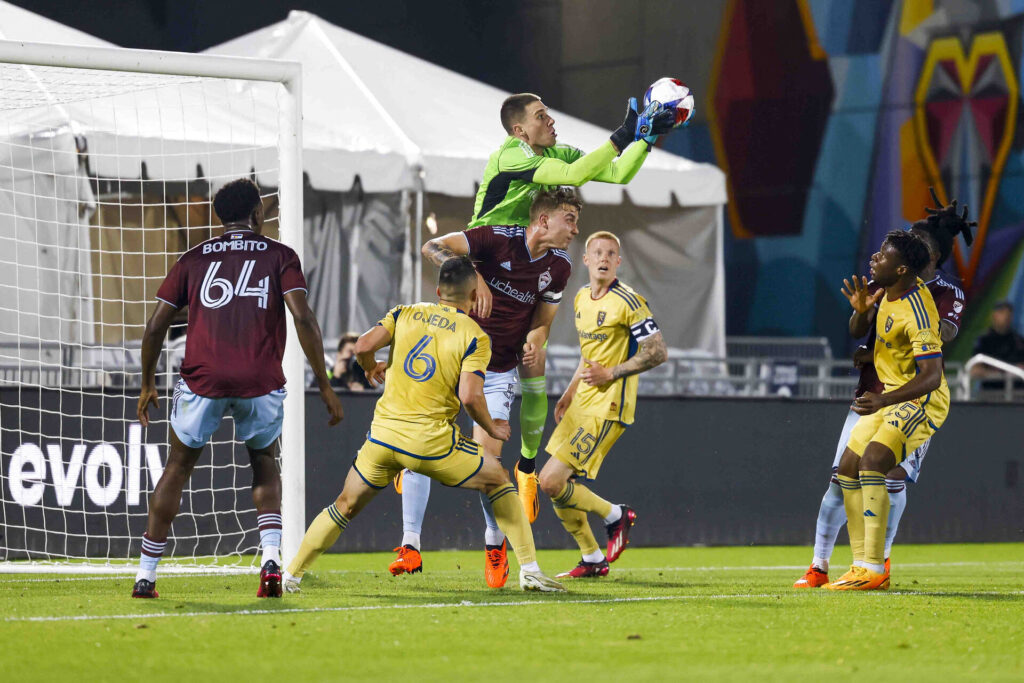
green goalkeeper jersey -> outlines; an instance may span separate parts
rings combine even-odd
[[[469,228],[485,225],[529,225],[529,209],[536,192],[561,185],[581,185],[591,180],[622,184],[628,183],[641,167],[650,147],[643,141],[633,142],[617,160],[617,151],[610,141],[585,156],[578,148],[561,143],[546,149],[538,156],[527,143],[509,135],[500,147],[489,159],[476,197],[473,216],[468,225]]]

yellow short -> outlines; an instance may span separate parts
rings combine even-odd
[[[878,442],[892,450],[898,464],[904,460],[935,433],[944,421],[949,409],[931,405],[922,405],[920,398],[891,406],[868,415],[860,416],[853,429],[847,447],[861,457],[870,442]]]
[[[546,450],[549,454],[570,467],[577,476],[589,479],[595,479],[604,459],[612,446],[625,431],[625,426],[620,422],[589,415],[581,414],[573,402],[555,429],[546,446]]]
[[[435,456],[416,455],[382,442],[372,437],[368,438],[358,453],[353,466],[365,483],[374,489],[384,489],[401,470],[406,469],[428,476],[447,486],[459,486],[471,478],[479,471],[483,463],[482,450],[478,443],[456,431],[455,442],[447,453]]]

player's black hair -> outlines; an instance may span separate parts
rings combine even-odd
[[[441,265],[438,280],[438,285],[443,298],[461,299],[466,295],[476,281],[477,273],[472,261],[468,255],[460,255],[448,259]]]
[[[968,221],[968,207],[964,205],[962,213],[958,213],[957,199],[953,199],[950,205],[943,206],[933,188],[929,188],[937,208],[926,207],[927,217],[912,224],[909,229],[921,231],[931,237],[939,252],[939,259],[937,264],[940,268],[952,251],[957,235],[962,234],[966,243],[969,247],[974,240],[971,228],[977,225],[977,221]]]
[[[577,212],[581,211],[583,203],[579,193],[575,187],[569,186],[561,186],[550,190],[538,192],[534,197],[529,211],[530,222],[533,223],[540,214],[555,210],[563,206],[571,206],[576,208]]]
[[[261,200],[259,187],[250,178],[239,178],[224,185],[216,194],[213,201],[214,209],[218,217],[223,224],[247,222]]]
[[[930,255],[927,245],[920,237],[908,231],[894,230],[887,234],[884,241],[893,247],[900,255],[903,262],[912,272],[917,274],[930,263]]]
[[[500,109],[500,116],[501,124],[510,136],[513,132],[513,125],[521,121],[527,106],[533,102],[541,99],[538,95],[531,93],[521,93],[511,95],[504,100]]]

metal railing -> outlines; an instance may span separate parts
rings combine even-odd
[[[701,350],[670,349],[668,361],[639,376],[639,394],[646,396],[780,396],[804,399],[848,399],[853,395],[859,376],[848,359],[833,359],[825,339],[789,340],[782,338],[729,338],[729,349],[744,350],[747,355],[732,355],[722,358]],[[141,374],[141,350],[138,341],[121,346],[72,345],[52,343],[0,343],[0,385],[65,389],[107,387],[139,389]],[[1024,401],[1024,369],[981,354],[964,363],[948,362],[944,371],[954,400]],[[578,347],[553,345],[548,349],[546,373],[549,393],[561,393],[570,382],[581,357]],[[185,337],[166,342],[158,364],[158,386],[172,388],[184,356]],[[971,368],[981,365],[1003,371],[1002,386],[996,390],[981,388],[982,378],[971,378]],[[307,365],[307,378],[313,377]]]
[[[859,373],[849,360],[802,358],[731,357],[719,358],[703,351],[670,349],[668,361],[639,376],[639,394],[651,396],[744,396],[756,397],[779,396],[806,399],[848,399],[852,397],[858,382]],[[575,347],[553,346],[548,349],[546,374],[549,392],[560,393],[568,385],[579,362],[579,351]],[[963,364],[949,363],[946,368],[947,382],[955,399],[967,398],[962,389]]]
[[[960,390],[965,400],[978,399],[985,400],[1024,401],[1024,385],[1015,380],[1024,380],[1024,369],[984,354],[976,354],[965,363],[960,379]],[[991,368],[1002,372],[1002,377],[972,377],[972,370],[979,366]],[[986,389],[984,384],[998,381],[1002,386],[998,388]]]
[[[104,387],[120,387],[134,389],[141,387],[141,345],[139,341],[129,341],[125,345],[79,344],[67,344],[56,342],[0,342],[0,385],[15,385],[39,388],[70,389]],[[165,343],[157,367],[157,385],[172,388],[184,356],[185,338],[181,337]]]

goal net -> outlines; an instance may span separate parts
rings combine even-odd
[[[175,320],[159,363],[157,380],[164,393],[147,430],[135,418],[140,381],[140,340],[162,279],[182,252],[220,233],[211,198],[219,187],[237,177],[253,177],[261,186],[267,217],[264,234],[287,242],[301,255],[301,167],[297,64],[156,52],[0,43],[0,447],[0,571],[128,570],[139,554],[149,495],[161,475],[168,453],[170,391],[185,351],[185,317]],[[233,424],[228,418],[210,442],[183,493],[181,509],[169,535],[165,564],[209,571],[226,566],[249,571],[259,543],[247,451],[234,440]],[[303,528],[302,354],[290,323],[285,369],[289,387],[283,447],[285,551],[297,543]]]

